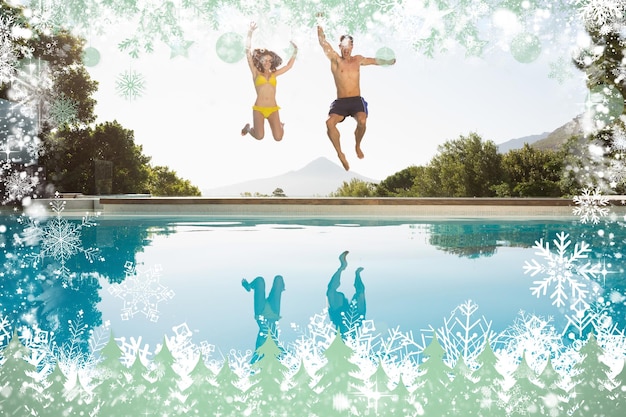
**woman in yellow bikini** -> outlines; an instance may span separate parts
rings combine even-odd
[[[276,77],[286,72],[293,66],[297,53],[297,46],[291,41],[294,53],[285,66],[276,68],[282,64],[282,59],[275,53],[271,51],[262,49],[257,49],[251,50],[251,41],[253,31],[257,28],[256,24],[252,22],[249,29],[246,42],[246,53],[248,62],[252,75],[257,95],[256,101],[253,107],[253,128],[248,122],[241,131],[242,136],[249,134],[257,140],[263,139],[264,135],[264,119],[268,120],[273,136],[276,141],[282,140],[284,131],[280,119],[278,110],[280,109],[276,102]]]

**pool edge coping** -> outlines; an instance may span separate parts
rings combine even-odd
[[[572,210],[577,206],[572,199],[543,197],[531,198],[491,198],[387,197],[314,197],[310,198],[292,197],[156,197],[144,195],[89,196],[70,194],[60,194],[58,198],[37,199],[32,201],[47,206],[54,200],[64,200],[63,215],[73,216],[95,213],[109,217],[139,216],[146,217],[179,216],[183,217],[214,216],[226,217],[231,216],[324,217],[346,216],[367,217],[424,218],[428,217],[463,218],[540,218],[577,219]],[[604,207],[626,211],[624,203],[626,196],[604,196],[609,203]]]

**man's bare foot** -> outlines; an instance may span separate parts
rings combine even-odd
[[[361,271],[365,268],[359,267],[355,272],[355,277],[354,286],[357,292],[361,292],[364,291],[364,285],[362,281],[362,279],[360,275]]]
[[[347,264],[346,258],[349,252],[349,251],[345,250],[342,254],[341,253],[339,257],[341,268],[344,269],[346,268]]]
[[[250,125],[249,123],[244,126],[244,127],[241,131],[241,135],[244,136],[249,133]]]
[[[342,153],[338,153],[338,156],[345,170],[348,171],[350,167],[346,159],[344,154]]]
[[[358,145],[356,148],[356,154],[359,159],[363,159],[364,157],[364,155],[362,151]]]

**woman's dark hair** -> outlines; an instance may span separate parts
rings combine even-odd
[[[272,51],[261,48],[253,49],[252,55],[253,63],[260,72],[264,71],[263,67],[260,62],[262,57],[266,55],[270,56],[272,61],[271,66],[271,71],[275,71],[282,63],[282,58]]]

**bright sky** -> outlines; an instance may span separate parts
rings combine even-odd
[[[252,110],[255,94],[250,72],[245,59],[232,63],[223,62],[216,53],[216,41],[228,28],[219,32],[193,26],[186,38],[193,42],[184,55],[172,57],[170,47],[163,43],[158,44],[154,52],[133,60],[116,46],[130,28],[112,27],[101,36],[90,36],[88,45],[100,51],[101,62],[88,70],[99,83],[96,112],[99,122],[116,120],[135,133],[135,139],[154,164],[166,165],[202,189],[218,187],[256,178],[266,178],[301,168],[317,157],[323,156],[340,164],[326,135],[325,122],[329,105],[336,95],[328,61],[318,43],[315,28],[289,28],[286,23],[272,25],[262,13],[254,18],[259,27],[253,37],[253,47],[264,47],[277,51],[287,62],[290,39],[300,47],[294,68],[278,78],[277,95],[281,118],[286,125],[283,142],[273,141],[266,124],[266,137],[261,141],[239,135],[243,125],[252,121]],[[397,65],[388,67],[369,66],[361,68],[361,92],[369,104],[368,126],[362,146],[366,159],[358,160],[354,153],[354,120],[349,118],[339,126],[342,136],[342,145],[353,171],[379,181],[411,165],[425,164],[436,154],[438,144],[472,132],[499,143],[515,138],[552,131],[583,112],[586,93],[583,74],[571,66],[569,76],[561,83],[548,77],[554,57],[574,46],[568,38],[557,44],[543,44],[541,56],[532,63],[519,63],[507,49],[507,42],[519,29],[517,22],[494,15],[503,37],[490,40],[491,46],[479,57],[465,57],[465,51],[458,46],[431,59],[418,52],[405,40],[386,36],[381,29],[370,35],[355,34],[354,54],[374,56],[380,47],[389,47],[396,53]],[[129,69],[142,73],[145,83],[143,95],[131,102],[116,92],[116,76]],[[240,17],[229,22],[230,30],[246,37],[250,17]],[[345,29],[327,24],[325,29],[328,41],[334,46]]]

